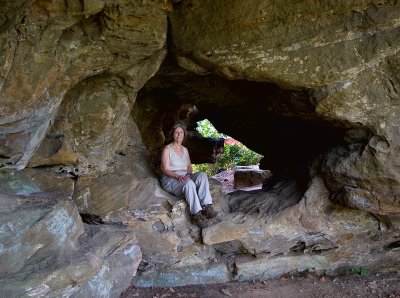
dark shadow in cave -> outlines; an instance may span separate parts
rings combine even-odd
[[[237,191],[229,194],[229,199],[228,204],[230,212],[240,212],[248,214],[259,214],[263,216],[273,215],[285,209],[298,203],[300,200],[305,190],[299,184],[296,180],[291,180],[287,179],[283,180],[277,181],[271,189],[265,190],[265,189],[250,191]]]
[[[253,95],[250,108],[248,103],[242,102],[229,107],[229,111],[209,105],[198,105],[201,111],[205,110],[205,113],[220,131],[227,131],[236,138],[243,140],[248,147],[265,156],[261,161],[260,168],[270,170],[273,176],[263,181],[263,191],[254,191],[246,193],[242,191],[236,192],[230,195],[229,206],[231,212],[244,212],[250,214],[256,214],[271,215],[298,203],[307,189],[310,181],[310,170],[315,160],[335,147],[345,145],[344,138],[346,134],[346,128],[343,124],[319,117],[313,112],[299,109],[299,114],[297,116],[295,107],[288,109],[282,106],[275,110],[266,108],[267,102],[262,99],[262,90],[257,86],[249,90],[253,86],[263,84],[243,81],[235,84],[242,85],[244,89],[248,89],[249,95]],[[251,117],[244,117],[244,111],[249,115]],[[276,101],[272,100],[271,104],[275,105]],[[292,104],[290,100],[286,105]],[[284,101],[280,104],[285,105]]]

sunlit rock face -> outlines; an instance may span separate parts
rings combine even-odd
[[[308,270],[323,274],[342,274],[348,268],[365,268],[371,271],[399,267],[400,191],[399,157],[400,133],[399,83],[400,7],[397,1],[338,1],[331,3],[316,1],[213,1],[209,0],[177,1],[42,1],[6,1],[0,12],[0,197],[0,296],[14,294],[36,296],[118,296],[136,274],[134,284],[140,286],[162,285],[166,286],[269,278],[292,272]],[[274,175],[265,181],[262,190],[224,195],[219,184],[210,178],[211,190],[219,216],[204,230],[192,224],[186,202],[161,190],[156,176],[160,149],[168,142],[170,127],[177,121],[187,123],[190,137],[195,136],[196,121],[207,117],[220,131],[233,137],[264,156],[260,166]],[[210,152],[200,158],[212,160],[219,147],[204,146]],[[79,213],[103,223],[96,226],[82,222]]]

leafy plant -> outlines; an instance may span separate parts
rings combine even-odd
[[[353,267],[347,268],[345,274],[348,275],[353,275],[357,274],[363,277],[368,275],[368,270],[365,268],[361,266],[355,266]]]
[[[197,130],[203,137],[218,138],[227,138],[227,136],[225,134],[219,133],[216,129],[211,123],[208,119],[204,119],[204,120],[197,122]]]
[[[216,164],[203,164],[193,165],[195,171],[202,171],[206,172],[210,176],[215,175],[219,169],[227,170],[232,169],[237,166],[255,165],[259,163],[263,156],[249,149],[243,144],[239,143],[240,144],[224,144],[224,153],[218,156]],[[206,119],[197,123],[197,130],[203,137],[222,138],[228,139],[228,136],[218,132],[212,124]]]

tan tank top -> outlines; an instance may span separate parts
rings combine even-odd
[[[186,148],[182,146],[183,148],[183,152],[182,156],[180,156],[172,149],[171,144],[167,146],[169,150],[169,169],[174,172],[175,172],[179,175],[186,175],[187,173],[187,168],[189,163],[188,152]]]

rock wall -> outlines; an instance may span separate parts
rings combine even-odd
[[[310,270],[322,274],[341,274],[348,268],[363,267],[371,272],[399,266],[400,208],[400,130],[399,85],[400,7],[398,2],[377,0],[353,2],[235,0],[135,1],[121,0],[69,1],[18,1],[5,1],[0,14],[0,267],[1,295],[9,295],[12,290],[19,295],[42,296],[118,296],[136,273],[135,286],[178,285],[269,278],[291,272]],[[219,130],[237,139],[264,156],[261,167],[274,173],[261,190],[223,195],[219,184],[211,179],[213,198],[220,215],[210,227],[202,230],[192,224],[184,201],[163,191],[157,180],[155,162],[174,121],[184,121],[193,132],[197,120],[208,118]],[[89,224],[83,223],[79,214],[94,218]],[[210,147],[211,161],[216,151]]]
[[[45,1],[4,1],[0,14],[0,142],[1,250],[1,296],[28,295],[33,297],[52,296],[118,297],[129,284],[141,259],[141,253],[132,229],[115,226],[110,224],[95,226],[83,224],[78,212],[100,216],[109,222],[122,222],[138,203],[138,194],[146,193],[146,200],[152,195],[159,205],[160,190],[156,178],[146,163],[147,153],[130,113],[138,92],[143,85],[158,69],[166,53],[167,15],[168,5],[162,1]],[[57,236],[46,235],[46,227],[57,230]],[[49,239],[56,236],[66,242],[68,247]],[[45,214],[57,212],[62,215],[47,220]],[[69,198],[66,207],[55,203],[61,199]],[[77,229],[73,234],[65,224],[65,220]],[[119,183],[127,184],[125,189],[120,189]],[[109,192],[102,192],[99,183]],[[28,202],[15,205],[20,200]],[[14,233],[16,239],[10,242]],[[11,210],[9,204],[16,207]]]
[[[139,93],[133,116],[141,115],[141,111],[154,111],[157,122],[137,121],[143,135],[150,135],[150,130],[165,131],[172,119],[186,119],[190,124],[199,119],[208,118],[219,130],[237,139],[264,156],[260,167],[270,170],[275,175],[265,182],[263,191],[233,193],[225,197],[222,221],[202,230],[202,242],[213,248],[207,265],[195,265],[182,269],[171,266],[163,269],[161,276],[150,268],[144,268],[135,280],[138,285],[161,285],[212,282],[210,274],[223,280],[249,280],[253,278],[268,278],[290,272],[312,270],[322,274],[344,273],[347,268],[363,267],[371,271],[397,266],[399,227],[399,144],[398,139],[399,91],[399,4],[395,1],[374,1],[354,3],[343,1],[333,3],[312,1],[294,3],[287,1],[194,1],[178,1],[171,13],[172,58],[165,60],[159,71]],[[177,110],[191,103],[197,111],[195,117],[178,116]],[[152,140],[149,147],[157,143]]]
[[[335,137],[342,138],[334,127],[344,127],[349,146],[342,146],[329,154],[322,167],[330,188],[335,195],[334,199],[353,207],[358,204],[358,208],[383,209],[387,203],[394,214],[399,210],[392,204],[398,202],[399,186],[398,162],[399,142],[399,82],[398,78],[399,44],[398,3],[394,1],[373,1],[354,4],[347,1],[322,4],[318,1],[292,3],[284,1],[267,2],[255,0],[246,3],[239,1],[192,1],[180,4],[179,8],[172,14],[171,21],[178,62],[183,67],[197,73],[200,66],[204,73],[214,73],[231,80],[245,80],[276,83],[279,87],[275,94],[262,85],[248,87],[246,105],[251,99],[257,109],[240,106],[242,111],[255,112],[258,118],[240,122],[241,129],[232,129],[232,133],[237,132],[240,140],[244,137],[247,144],[266,156],[263,165],[280,174],[287,175],[296,171],[295,167],[286,166],[285,159],[291,164],[307,166],[315,159],[317,154],[340,144],[339,139],[329,144]],[[255,127],[265,127],[264,131],[251,134],[247,133]],[[221,124],[222,128],[228,132],[233,117],[229,117],[229,124]],[[212,114],[217,125],[227,120]],[[318,152],[311,152],[322,143],[329,145]],[[358,189],[359,203],[352,193],[353,188]],[[221,14],[206,14],[208,10],[225,12]],[[235,98],[244,97],[236,91]],[[259,140],[269,137],[271,141]],[[258,120],[263,115],[271,116]],[[286,173],[278,168],[287,168]]]

